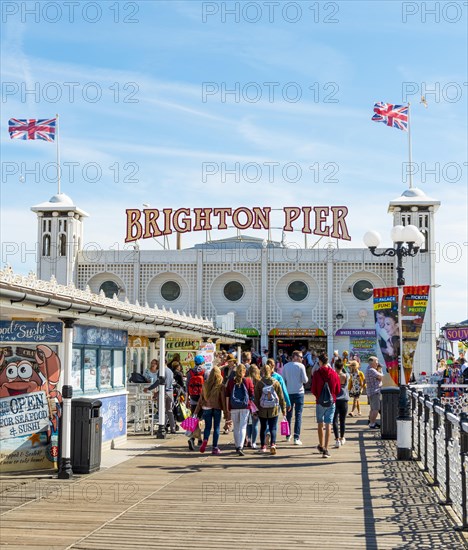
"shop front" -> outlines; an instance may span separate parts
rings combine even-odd
[[[183,375],[186,376],[188,370],[194,366],[194,359],[198,352],[200,345],[199,339],[187,338],[168,338],[166,341],[166,361],[168,365],[175,361],[179,362],[182,368]]]
[[[75,325],[73,330],[72,377],[73,397],[81,397],[98,398],[102,401],[101,414],[103,419],[102,436],[103,448],[110,447],[112,441],[116,443],[126,438],[127,410],[126,367],[125,363],[128,335],[126,331],[108,328],[82,325]]]
[[[318,352],[327,350],[327,338],[325,333],[322,329],[306,328],[275,328],[269,331],[269,355],[276,358],[279,350],[280,350],[289,357],[294,350],[300,350],[302,347],[311,348]]]
[[[260,353],[260,335],[259,331],[255,328],[251,327],[246,327],[242,328],[237,328],[233,331],[246,337],[247,339],[243,345],[241,346],[243,351],[251,351],[252,347],[257,353]]]

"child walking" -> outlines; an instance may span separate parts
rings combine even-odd
[[[365,377],[362,371],[360,370],[358,362],[353,360],[349,363],[350,371],[350,377],[348,386],[349,394],[353,399],[352,411],[348,415],[352,417],[355,416],[354,412],[357,408],[357,415],[361,416],[359,399],[366,385],[365,381]]]

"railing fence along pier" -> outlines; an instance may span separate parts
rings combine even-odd
[[[468,385],[439,385],[435,386],[431,385],[412,386],[407,389],[411,400],[412,422],[412,449],[413,457],[421,464],[423,472],[427,473],[433,486],[438,488],[444,504],[450,506],[461,523],[459,529],[468,530],[468,524],[467,498],[468,492],[468,414],[467,410],[468,398]]]

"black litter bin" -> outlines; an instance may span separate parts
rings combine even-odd
[[[71,419],[72,423],[71,434],[71,453],[72,469],[74,473],[91,473],[100,469],[101,458],[102,436],[102,417],[100,417],[100,409],[102,405],[101,401],[97,399],[87,398],[72,399],[72,406]]]
[[[397,420],[399,409],[399,395],[400,391],[399,388],[393,387],[381,388],[381,435],[382,439],[397,440]]]

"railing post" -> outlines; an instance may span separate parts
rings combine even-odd
[[[430,401],[429,397],[426,394],[424,397],[424,405],[423,403],[424,409],[424,467],[423,471],[426,472],[428,471],[428,429],[430,414],[430,409],[428,405]]]
[[[418,439],[417,456],[417,460],[421,462],[421,443],[420,445],[421,437],[420,431],[421,427],[421,418],[423,411],[423,405],[420,400],[420,397],[424,396],[423,395],[423,394],[420,390],[418,393],[417,401],[418,411]]]
[[[445,431],[445,451],[446,481],[446,499],[445,504],[449,505],[452,504],[452,500],[450,496],[450,466],[449,447],[449,443],[452,438],[452,425],[447,416],[448,413],[452,412],[450,405],[446,405],[444,413]]]
[[[466,466],[468,455],[468,433],[463,430],[463,423],[468,423],[468,414],[463,411],[460,415],[460,443],[461,465],[462,500],[462,522],[461,529],[464,530],[468,529],[468,514],[467,491],[467,485]]]
[[[436,411],[436,407],[440,405],[440,400],[436,397],[433,401],[433,435],[432,433],[433,441],[433,445],[434,453],[433,451],[434,465],[434,479],[433,486],[439,486],[439,482],[437,478],[437,442],[436,433],[439,427],[440,419],[439,415]]]

